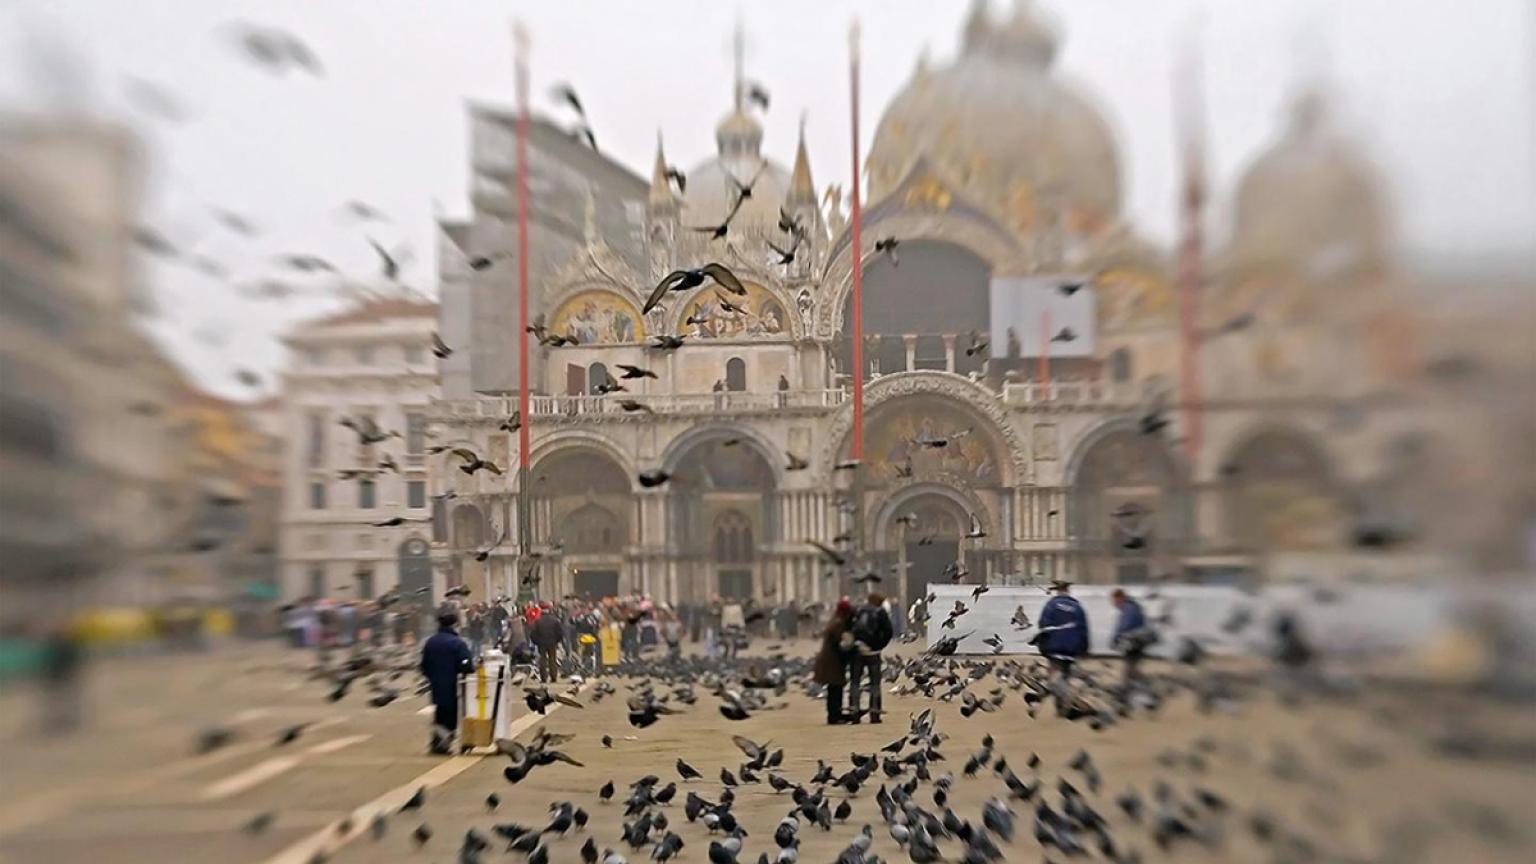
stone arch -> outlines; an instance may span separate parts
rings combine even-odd
[[[1126,434],[1144,439],[1155,446],[1170,462],[1178,484],[1187,485],[1189,478],[1188,467],[1179,456],[1177,452],[1158,436],[1142,436],[1139,431],[1137,417],[1118,417],[1104,422],[1087,430],[1072,445],[1063,476],[1067,485],[1072,485],[1077,482],[1085,461],[1097,446],[1108,439]]]
[[[1327,449],[1315,434],[1288,424],[1262,423],[1235,438],[1218,467],[1227,536],[1243,547],[1254,549],[1323,549],[1337,546],[1341,542],[1347,507],[1346,498]]]
[[[962,487],[940,482],[920,482],[907,485],[887,495],[875,512],[870,537],[874,538],[874,548],[879,549],[889,548],[894,520],[916,501],[927,498],[936,497],[944,499],[954,506],[956,515],[961,517],[958,530],[963,533],[968,523],[962,518],[973,514],[990,536],[997,536],[1000,529],[989,510],[978,496]]]
[[[1144,581],[1174,560],[1191,534],[1193,510],[1185,467],[1161,436],[1140,434],[1134,417],[1108,421],[1083,436],[1070,455],[1066,475],[1068,488],[1066,522],[1074,550],[1085,556],[1086,576],[1099,581]]]
[[[866,428],[876,408],[889,401],[920,395],[948,399],[993,436],[1002,448],[997,486],[1009,487],[1025,482],[1029,475],[1028,448],[994,394],[983,386],[957,374],[935,371],[916,371],[884,376],[868,384],[865,389]],[[834,416],[817,469],[819,483],[831,485],[833,467],[849,444],[852,426],[852,405],[844,404]]]
[[[665,490],[670,535],[668,541],[683,550],[684,555],[708,562],[713,538],[714,520],[722,511],[739,509],[753,519],[754,533],[761,543],[778,536],[778,510],[775,494],[780,484],[783,461],[757,432],[727,424],[710,424],[689,430],[673,441],[663,455],[661,465],[673,475]]]
[[[544,436],[530,451],[530,466],[535,469],[545,460],[568,450],[584,449],[596,452],[616,463],[629,479],[631,490],[635,488],[636,467],[615,443],[598,433],[582,429],[563,429]],[[537,477],[537,470],[531,472]]]
[[[529,490],[532,542],[542,545],[561,541],[568,555],[619,553],[635,529],[632,499],[636,482],[635,474],[609,443],[597,436],[564,434],[556,442],[545,442],[532,455]],[[595,520],[603,514],[612,539],[600,548],[590,548],[593,544],[573,543],[574,533],[582,529],[581,520],[587,516]]]
[[[676,437],[667,445],[660,459],[661,468],[675,474],[683,457],[699,445],[739,438],[742,446],[748,446],[763,458],[773,475],[773,483],[776,488],[782,484],[785,465],[782,452],[768,439],[754,428],[735,424],[716,423],[694,426]]]
[[[961,247],[986,263],[994,274],[1008,271],[1018,259],[1020,252],[1016,239],[978,212],[959,212],[901,209],[874,220],[866,219],[862,237],[867,247],[859,256],[860,265],[867,268],[882,255],[873,252],[876,240],[884,236],[899,237],[903,242],[921,240],[943,242]],[[849,240],[850,234],[845,234],[836,244],[821,279],[823,289],[816,315],[815,335],[819,338],[830,339],[843,328],[843,309],[851,292],[854,257]]]

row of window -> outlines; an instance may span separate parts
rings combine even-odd
[[[427,358],[426,344],[408,343],[403,345],[383,344],[360,344],[352,347],[349,352],[345,352],[343,363],[366,366],[398,356],[407,364],[412,365],[425,363]],[[335,356],[341,353],[318,347],[310,347],[302,351],[303,364],[308,367],[323,367],[333,362]]]
[[[406,509],[425,509],[427,505],[426,480],[406,480]],[[365,479],[356,481],[357,495],[357,509],[373,509],[377,507],[377,483],[372,480]],[[309,507],[313,510],[322,510],[328,507],[328,485],[323,481],[312,481],[309,485]]]
[[[595,362],[584,368],[576,364],[567,364],[566,395],[599,394],[613,380],[606,365],[600,362]],[[725,364],[723,376],[717,378],[712,387],[714,391],[727,391],[739,392],[747,390],[747,370],[745,361],[738,357],[731,357]],[[781,375],[781,383],[777,384],[778,389],[788,389],[788,380]]]
[[[339,422],[339,415],[335,419],[326,411],[313,411],[306,416],[306,463],[309,468],[325,468],[325,451],[330,427]],[[405,415],[404,445],[406,455],[419,455],[425,453],[428,421],[425,413],[410,412]],[[376,458],[375,446],[358,443],[357,457],[361,465],[370,466]],[[356,412],[348,416],[363,427],[378,422],[369,412]],[[356,432],[348,430],[344,433],[357,441]]]

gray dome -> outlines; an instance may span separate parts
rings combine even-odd
[[[732,226],[776,225],[790,186],[790,173],[782,165],[762,157],[760,151],[762,131],[757,121],[738,107],[717,126],[718,155],[693,166],[687,173],[687,188],[682,200],[682,224],[689,226],[700,227],[720,224],[736,201],[738,183],[752,185],[752,196],[743,202],[740,210],[732,222]]]

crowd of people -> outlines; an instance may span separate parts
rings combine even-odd
[[[451,591],[449,600],[436,611],[438,634],[424,644],[421,669],[432,683],[440,732],[457,709],[453,683],[486,650],[494,647],[547,683],[572,672],[587,674],[663,652],[670,658],[682,657],[684,642],[696,643],[702,655],[731,660],[755,638],[791,639],[820,632],[820,646],[813,663],[814,680],[824,686],[827,724],[882,723],[882,652],[908,629],[925,627],[930,612],[921,598],[906,610],[874,591],[858,604],[844,596],[822,621],[822,605],[763,605],[747,600],[715,597],[705,604],[672,606],[639,593],[596,600],[573,596],[557,601],[518,602],[508,597],[462,604]],[[1088,616],[1066,580],[1052,580],[1030,641],[1050,665],[1058,705],[1065,705],[1076,663],[1091,650]],[[294,606],[285,620],[297,644],[349,645],[393,631],[396,642],[413,637],[406,611],[348,603]],[[1118,613],[1110,645],[1124,658],[1120,686],[1130,689],[1143,681],[1140,668],[1147,653],[1160,639],[1158,624],[1168,621],[1167,608],[1150,614],[1122,588],[1109,595]],[[615,657],[602,658],[604,637],[617,651]]]
[[[387,597],[369,601],[353,601],[314,597],[306,597],[280,608],[281,625],[290,646],[297,648],[344,648],[362,644],[377,646],[389,644],[412,644],[424,626],[412,607],[404,607]]]

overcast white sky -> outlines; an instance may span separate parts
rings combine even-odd
[[[864,147],[887,101],[906,81],[923,50],[938,64],[954,54],[969,2],[930,0],[781,0],[734,3],[692,0],[518,2],[471,0],[0,0],[0,106],[35,107],[52,97],[27,58],[42,44],[67,46],[82,72],[79,105],[136,123],[146,140],[145,218],[177,241],[225,261],[243,282],[272,273],[271,256],[286,251],[322,253],[361,278],[373,273],[374,259],[361,233],[336,214],[341,202],[361,197],[392,214],[392,225],[371,229],[385,243],[408,242],[418,251],[406,281],[431,290],[433,212],[466,213],[466,100],[511,101],[510,17],[520,15],[532,34],[535,107],[553,112],[547,86],[558,80],[573,82],[586,104],[602,148],[645,175],[660,128],[670,161],[687,167],[713,153],[713,128],[729,104],[733,21],[746,23],[748,74],[772,90],[764,150],[788,164],[803,111],[816,183],[845,182],[849,174],[846,67],[848,22],[856,15],[864,22]],[[1401,246],[1417,252],[1531,254],[1536,247],[1536,15],[1530,0],[1043,0],[1063,39],[1057,70],[1094,95],[1116,130],[1124,164],[1125,213],[1141,232],[1164,243],[1172,236],[1176,206],[1171,97],[1174,48],[1192,20],[1202,19],[1209,135],[1218,226],[1242,168],[1279,130],[1287,96],[1304,76],[1323,70],[1334,85],[1339,122],[1378,160],[1397,206]],[[166,313],[159,331],[208,386],[234,394],[233,367],[275,368],[282,356],[273,336],[290,322],[322,310],[314,301],[263,304],[237,298],[231,287],[178,267],[155,266],[149,273]],[[301,36],[324,60],[326,78],[273,77],[232,53],[219,28],[236,20],[281,26]],[[196,118],[175,126],[137,115],[122,96],[129,76],[172,87]],[[209,227],[210,204],[241,211],[268,228],[263,238],[244,242]],[[197,328],[227,330],[230,347],[217,351],[191,338]]]

